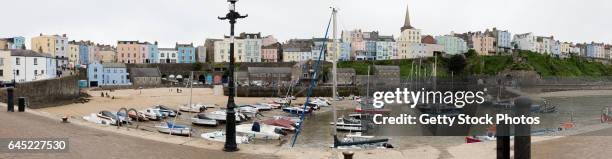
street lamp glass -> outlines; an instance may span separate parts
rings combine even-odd
[[[235,4],[233,3],[232,2],[229,6],[229,10],[231,11],[235,11]]]

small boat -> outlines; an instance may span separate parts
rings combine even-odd
[[[157,114],[157,113],[145,110],[146,111],[137,111],[140,113],[144,115],[145,115],[145,117],[149,120],[157,121],[161,120],[162,117],[161,114]]]
[[[315,98],[308,103],[313,104],[318,106],[321,107],[326,107],[331,105],[331,103],[325,99],[323,98]]]
[[[282,109],[283,111],[288,113],[293,114],[299,115],[302,114],[304,108],[302,107],[287,107]],[[303,113],[307,114],[311,113],[309,108],[306,108],[306,112]]]
[[[175,135],[183,136],[187,136],[191,135],[191,128],[188,127],[184,125],[175,124],[170,122],[166,122],[166,125],[159,125],[155,126],[159,132],[164,133]]]
[[[168,114],[168,116],[173,117],[177,115],[181,115],[182,114],[175,109],[170,108],[166,106],[161,105],[157,105],[152,108],[154,108],[158,109],[162,112],[164,112]]]
[[[179,108],[180,111],[187,112],[199,113],[204,111],[208,109],[207,105],[199,104],[191,104],[190,106],[186,105],[184,105],[180,107]]]
[[[238,106],[240,107],[236,108],[236,112],[240,112],[240,113],[245,115],[246,117],[251,118],[255,117],[259,112],[260,111],[256,108],[249,105],[244,105],[242,106]]]
[[[260,111],[268,111],[273,109],[274,108],[267,103],[259,103],[252,105],[247,105],[253,107]]]
[[[93,113],[88,116],[84,116],[83,119],[90,122],[98,124],[109,125],[114,125],[115,123],[114,121],[106,119],[107,118],[102,118],[98,117],[98,115],[94,113]]]
[[[289,101],[283,98],[279,98],[279,99],[274,100],[274,103],[281,104],[279,105],[289,104]]]
[[[101,111],[97,114],[97,118],[98,117],[102,119],[104,119],[110,122],[111,125],[115,125],[117,123],[117,119],[118,119],[116,115],[109,111]]]
[[[225,110],[217,110],[219,111],[206,112],[205,115],[209,118],[219,121],[224,122],[226,121],[226,115],[227,115]],[[242,121],[243,118],[247,118],[243,116],[245,115],[239,114],[241,113],[236,113],[236,119],[235,119],[237,122]]]
[[[203,133],[202,132],[201,137],[208,140],[220,142],[224,142],[226,141],[226,137],[225,132],[221,131],[213,131],[215,132]],[[236,143],[241,144],[246,144],[250,143],[251,138],[244,136],[236,136]]]
[[[138,121],[148,121],[149,119],[145,114],[141,112],[130,111],[128,112],[128,116],[131,120]]]
[[[294,117],[278,116],[273,116],[272,119],[282,119],[290,121],[294,123],[295,124],[299,123],[300,120],[301,122],[300,117]]]
[[[259,122],[255,122],[252,124],[245,124],[237,125],[236,128],[236,132],[239,133],[243,134],[247,136],[251,136],[257,139],[280,139],[281,135],[280,133],[283,133],[282,128],[280,127],[270,125],[262,124],[257,123]]]
[[[362,131],[362,126],[361,121],[357,119],[347,118],[338,118],[336,122],[335,121],[336,127],[336,129],[342,131]],[[333,123],[335,122],[330,122],[331,125],[335,124]]]
[[[295,123],[292,121],[288,119],[284,119],[280,118],[282,119],[268,119],[261,122],[267,125],[277,126],[282,128],[283,130],[294,131],[295,131]]]
[[[154,120],[161,120],[162,118],[166,118],[165,114],[160,111],[159,110],[159,109],[148,108],[144,111],[145,115],[150,116],[149,119]]]
[[[197,125],[218,126],[218,121],[214,119],[212,119],[208,117],[204,114],[197,114],[190,120],[192,120],[192,124]]]
[[[465,139],[466,139],[466,143],[476,143],[481,142],[483,141],[475,137],[471,136],[466,136]]]

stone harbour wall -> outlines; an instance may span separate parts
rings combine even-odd
[[[14,101],[16,105],[18,97],[26,97],[27,104],[28,108],[35,109],[40,108],[51,107],[61,105],[72,102],[80,96],[80,90],[78,84],[78,76],[66,76],[66,77],[37,81],[18,83],[17,84],[14,90]],[[0,101],[7,103],[7,95],[6,88],[2,88],[0,91]]]

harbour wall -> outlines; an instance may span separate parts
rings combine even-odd
[[[64,76],[66,77],[36,81],[17,83],[14,89],[14,99],[16,104],[19,97],[25,97],[28,104],[27,107],[33,109],[57,106],[62,105],[67,103],[71,103],[80,96],[80,92],[78,84],[78,76]],[[0,101],[7,103],[7,88],[2,88],[0,91]]]

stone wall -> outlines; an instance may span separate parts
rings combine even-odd
[[[79,97],[80,93],[77,76],[66,76],[60,78],[45,80],[21,83],[18,83],[15,88],[15,94],[14,98],[16,104],[18,97],[26,97],[29,104],[27,108],[35,109],[40,108],[51,107],[61,105],[72,102]],[[6,88],[2,88],[0,91],[0,101],[7,103]]]

